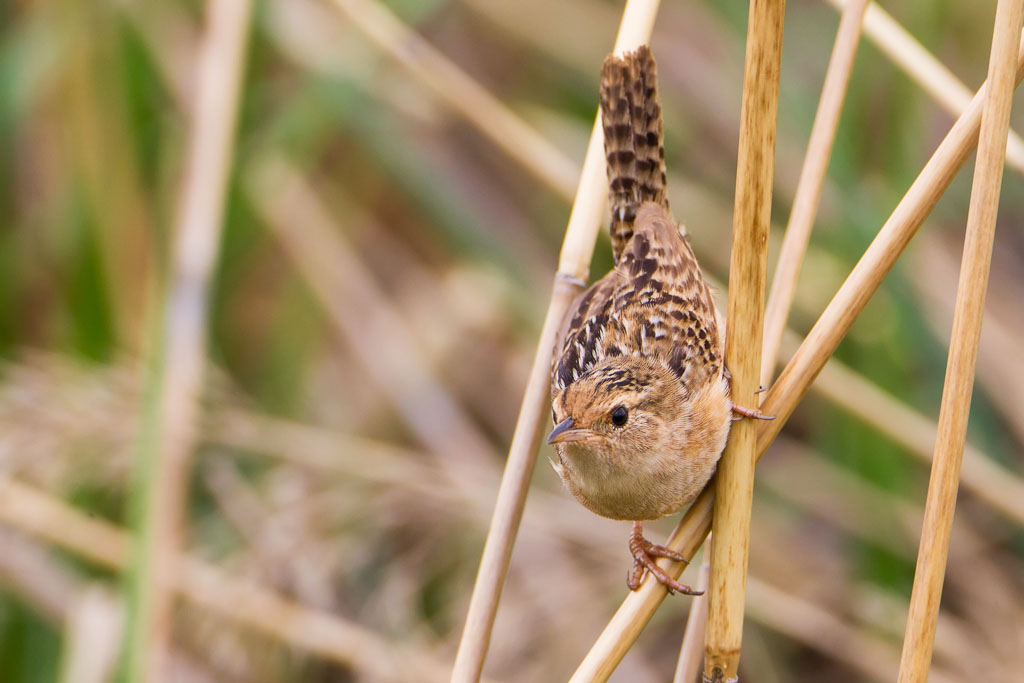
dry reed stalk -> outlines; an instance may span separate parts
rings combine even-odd
[[[970,89],[883,9],[876,2],[870,2],[864,20],[864,33],[895,65],[901,69],[942,107],[953,116],[960,116],[969,104],[973,94]],[[1024,174],[1024,140],[1011,129],[1008,133],[1006,156],[1007,163],[1019,173]],[[841,10],[855,0],[827,0],[836,8]]]
[[[703,645],[705,638],[708,607],[708,598],[706,592],[692,599],[674,676],[673,683],[694,683],[700,670],[703,657]],[[705,544],[705,559],[701,566],[697,581],[695,585],[698,590],[706,591],[709,582],[710,564],[707,558],[708,549],[712,544],[710,537]]]
[[[816,216],[821,193],[861,34],[862,19],[869,0],[852,0],[844,7],[826,74],[806,153],[768,297],[765,314],[764,339],[761,361],[760,381],[765,387],[770,383],[795,292],[802,264]]]
[[[931,463],[935,444],[936,422],[917,411],[840,362],[832,359],[823,368],[810,389],[873,427],[904,448],[922,462]],[[972,444],[966,442],[960,481],[974,496],[1019,525],[1024,525],[1024,480]],[[783,352],[791,354],[800,344],[794,333],[787,333],[783,341]]]
[[[767,392],[761,408],[765,414],[776,416],[775,420],[758,422],[756,458],[762,457],[843,337],[976,145],[985,90],[984,85],[946,136],[832,300],[777,380]],[[572,681],[606,680],[666,596],[665,591],[648,583],[628,595],[579,666]],[[709,531],[713,493],[707,487],[693,503],[665,544],[686,557],[691,557]],[[662,568],[676,579],[683,570],[679,563],[664,563]],[[1024,76],[1024,44],[1017,65],[1017,82]]]
[[[736,406],[756,407],[760,373],[768,242],[774,174],[774,156],[785,7],[785,0],[756,0],[750,3],[743,84],[726,331],[724,361],[731,374],[731,399]],[[708,589],[708,612],[705,643],[704,679],[717,682],[737,680],[742,634],[755,457],[756,421],[747,419],[734,422],[716,471],[713,527],[715,542],[710,551],[711,574]]]
[[[478,680],[482,672],[500,597],[536,460],[536,455],[549,404],[551,362],[559,329],[571,303],[586,281],[602,210],[606,203],[606,177],[604,167],[603,134],[598,114],[593,127],[563,243],[551,298],[522,402],[495,505],[454,666],[452,682],[464,683]],[[614,47],[616,53],[634,49],[649,40],[660,0],[627,0]]]
[[[213,0],[207,8],[207,26],[198,61],[198,88],[190,118],[192,128],[178,216],[174,262],[165,304],[163,327],[153,355],[150,382],[139,443],[136,510],[140,532],[132,594],[132,620],[127,647],[127,677],[134,681],[158,681],[169,639],[172,574],[180,550],[188,467],[195,436],[199,394],[203,383],[207,297],[217,254],[231,158],[251,4],[250,0]]]
[[[204,561],[185,555],[179,555],[172,579],[173,587],[184,599],[222,618],[245,626],[296,648],[354,668],[374,680],[447,680],[448,667],[418,650],[390,643],[375,633],[341,617],[313,610],[280,596],[248,579],[227,575]],[[0,522],[37,536],[100,566],[124,572],[130,568],[130,537],[126,531],[108,522],[78,511],[63,501],[33,487],[0,477]]]
[[[546,139],[525,123],[454,63],[407,26],[382,4],[373,0],[333,0],[334,4],[369,38],[384,50],[509,156],[567,199],[572,197],[578,170],[577,166]]]
[[[1015,60],[1024,10],[1024,0],[999,0],[996,11],[986,93],[959,281],[934,456],[899,676],[900,683],[927,681],[948,551],[971,398],[991,258],[1006,149],[1005,145],[1014,88]]]

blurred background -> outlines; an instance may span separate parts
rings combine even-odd
[[[600,63],[614,41],[622,3],[593,0],[387,0],[260,0],[253,7],[219,254],[209,297],[207,358],[197,441],[188,471],[183,541],[190,563],[177,582],[168,681],[421,681],[442,678],[454,657],[500,474],[546,306],[578,172],[595,114]],[[13,0],[0,5],[0,680],[13,683],[111,681],[129,632],[125,570],[145,412],[173,257],[205,11],[201,1]],[[757,471],[742,679],[749,682],[894,680],[913,574],[970,189],[970,160],[843,344]],[[1024,167],[1007,167],[969,437],[934,660],[933,681],[1019,680],[1024,667],[1024,344]],[[484,672],[497,681],[554,681],[567,679],[626,593],[627,525],[592,516],[563,491],[542,450]],[[858,56],[791,322],[796,334],[807,331],[953,122],[951,117],[866,39]],[[747,3],[688,0],[662,6],[652,43],[660,67],[672,204],[708,273],[726,282]],[[773,250],[787,218],[839,17],[826,1],[789,0],[784,48],[776,165]],[[540,136],[552,156],[523,164],[453,109],[433,85],[367,36],[367,26],[385,27],[381,6],[422,36]],[[886,0],[884,7],[973,90],[985,79],[995,2]],[[690,599],[667,599],[612,680],[663,681],[672,677]],[[612,265],[606,236],[601,235],[591,271],[597,277]],[[421,48],[397,34],[391,47],[418,64]],[[1024,132],[1024,100],[1018,94],[1012,124]],[[671,529],[672,519],[649,526],[654,539]]]

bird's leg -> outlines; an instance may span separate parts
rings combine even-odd
[[[657,581],[666,587],[670,594],[678,592],[688,595],[699,595],[704,592],[696,590],[672,578],[659,566],[654,561],[654,557],[664,557],[677,561],[687,563],[687,559],[677,552],[664,546],[654,544],[643,537],[643,525],[641,521],[635,521],[629,541],[629,547],[634,559],[634,567],[626,583],[631,590],[638,590],[645,570],[654,576]]]
[[[757,409],[746,408],[733,403],[731,406],[732,411],[742,417],[732,417],[733,421],[741,419],[743,416],[755,419],[768,420],[772,420],[776,419],[775,416],[766,416]]]

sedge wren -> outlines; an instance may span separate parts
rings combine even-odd
[[[635,521],[628,546],[635,561],[627,583],[635,591],[646,569],[670,590],[691,594],[695,591],[668,576],[652,559],[659,556],[685,562],[680,554],[644,539],[642,521],[663,518],[691,502],[710,479],[725,445],[734,412],[760,418],[759,412],[734,407],[730,400],[729,377],[723,363],[721,325],[711,293],[689,244],[668,209],[662,118],[656,83],[656,64],[647,45],[622,57],[608,56],[602,67],[600,105],[604,132],[611,213],[610,231],[615,267],[583,293],[571,307],[552,377],[553,430],[547,440],[555,449],[552,465],[570,492],[588,509],[607,518]]]

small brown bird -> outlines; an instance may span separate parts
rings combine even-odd
[[[553,373],[552,400],[555,427],[547,441],[555,446],[554,468],[568,489],[588,509],[608,518],[635,521],[629,545],[635,564],[627,583],[635,591],[646,569],[671,591],[693,594],[693,590],[668,576],[652,559],[661,556],[684,562],[684,557],[643,537],[642,521],[671,515],[692,501],[712,476],[728,435],[733,411],[756,418],[760,413],[732,406],[723,355],[719,320],[713,299],[694,255],[668,208],[661,110],[656,84],[656,65],[648,46],[622,57],[608,56],[602,67],[601,103],[611,210],[611,238],[616,267],[584,292],[573,307]]]

